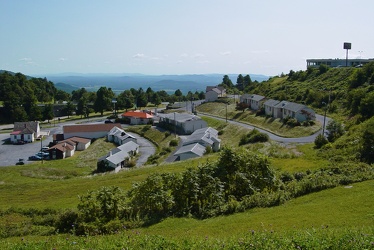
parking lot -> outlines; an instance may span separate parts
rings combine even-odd
[[[32,162],[28,160],[29,156],[35,155],[38,151],[39,152],[42,146],[47,146],[53,139],[53,133],[62,133],[62,128],[58,126],[46,129],[41,130],[45,132],[50,131],[49,136],[43,137],[43,141],[36,141],[32,143],[27,143],[22,145],[18,145],[6,144],[5,143],[9,137],[9,133],[0,134],[0,166],[13,166],[20,160],[18,159],[23,159],[25,164]]]

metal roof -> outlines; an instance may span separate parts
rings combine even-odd
[[[174,153],[174,155],[178,155],[186,153],[190,153],[188,152],[195,154],[202,157],[205,152],[205,147],[199,144],[200,143],[194,143],[196,144],[191,144],[184,146],[181,147],[178,151]]]
[[[272,99],[267,100],[265,103],[264,101],[264,105],[268,106],[275,107],[280,101]]]
[[[305,105],[291,102],[290,102],[286,104],[283,108],[287,110],[289,110],[295,112],[296,112],[304,108],[306,108],[306,106]]]

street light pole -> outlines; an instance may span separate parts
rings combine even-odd
[[[323,122],[323,131],[322,135],[325,136],[325,124],[326,118],[327,108],[327,104],[324,102],[321,103],[325,105],[324,119]]]
[[[44,162],[44,155],[42,149],[42,141],[43,135],[40,135],[41,146],[40,153],[41,151],[42,165]]]
[[[226,101],[226,124],[227,122],[227,109],[228,103]]]

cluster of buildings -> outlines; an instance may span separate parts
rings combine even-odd
[[[199,157],[203,156],[206,151],[206,148],[209,147],[215,152],[219,150],[221,141],[218,137],[218,132],[216,129],[209,127],[205,127],[196,130],[190,135],[182,137],[182,145],[174,154],[177,160],[184,160],[192,158]]]
[[[254,110],[258,110],[264,107],[265,114],[274,118],[278,118],[282,119],[289,118],[295,118],[299,122],[310,120],[315,120],[315,111],[305,105],[292,102],[286,101],[285,100],[281,101],[270,99],[268,99],[264,96],[253,94],[245,94],[240,97],[240,102],[247,104],[250,109]]]
[[[131,135],[127,133],[122,129],[116,126],[111,129],[107,135],[107,140],[116,144],[120,145],[104,156],[98,159],[97,170],[101,172],[108,171],[113,171],[118,172],[122,168],[126,167],[128,162],[139,152],[139,146],[137,143],[137,139]]]

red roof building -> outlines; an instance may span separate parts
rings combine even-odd
[[[121,116],[126,119],[126,118],[130,120],[130,124],[135,125],[144,124],[148,124],[153,122],[153,115],[150,114],[144,111],[141,111],[138,110],[134,111],[129,111],[122,114]]]

